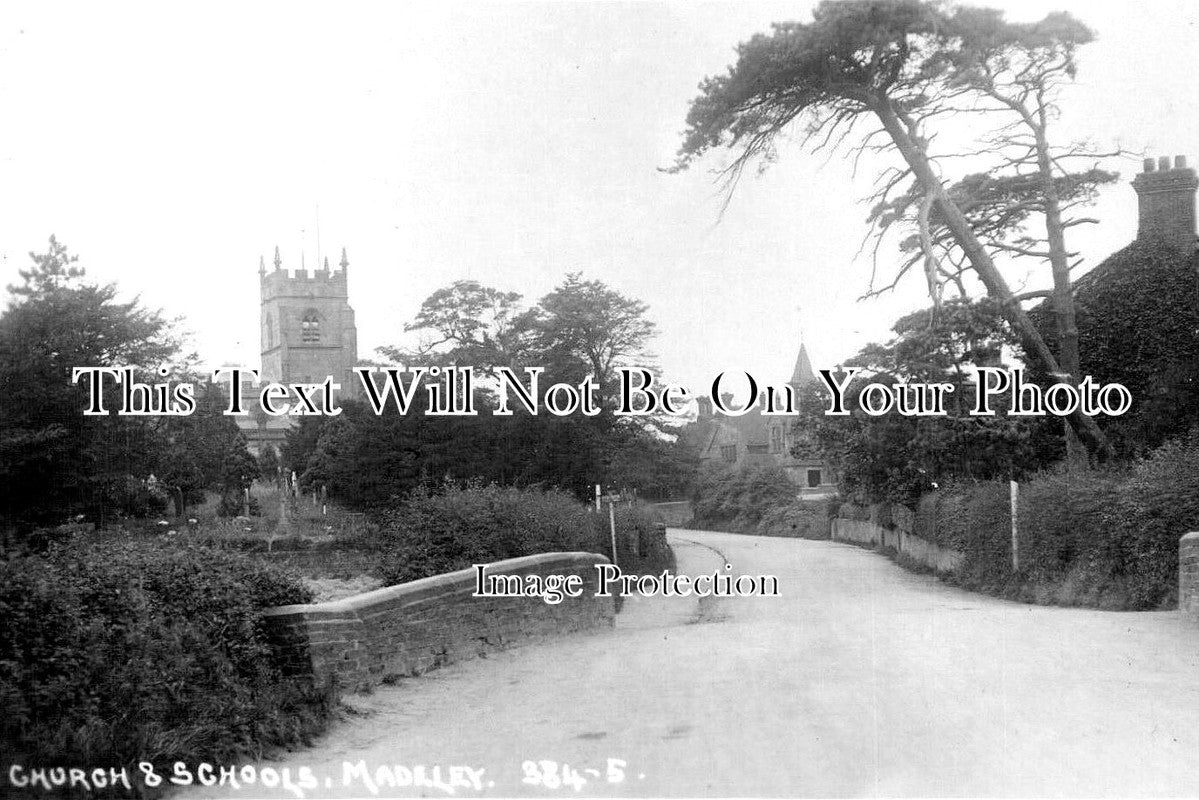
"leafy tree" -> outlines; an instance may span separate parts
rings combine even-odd
[[[882,178],[878,201],[889,203],[894,191],[918,197],[923,262],[931,294],[937,299],[942,279],[953,275],[930,246],[928,221],[934,208],[963,261],[1001,308],[1029,356],[1049,374],[1060,374],[1062,367],[999,270],[992,253],[941,176],[937,156],[932,147],[937,119],[960,110],[961,103],[979,95],[982,86],[964,76],[982,63],[1000,64],[995,52],[1006,53],[1013,64],[1017,51],[1035,65],[1062,52],[1072,55],[1073,44],[1038,48],[1036,35],[1021,39],[1012,28],[997,33],[940,5],[920,0],[824,0],[815,9],[812,22],[775,24],[770,35],[758,35],[739,46],[737,63],[725,74],[705,79],[687,117],[688,129],[674,169],[684,169],[709,150],[728,146],[741,151],[725,173],[731,189],[747,164],[761,156],[772,158],[775,138],[795,125],[802,126],[803,141],[816,149],[839,146],[853,140],[856,150],[897,154],[903,166],[891,168]],[[1105,458],[1112,451],[1094,420],[1079,411],[1069,421],[1090,450]],[[1043,40],[1074,35],[1060,26],[1050,26],[1036,34]],[[1041,74],[1047,79],[1062,73],[1047,67]],[[992,44],[984,54],[976,41]]]
[[[319,438],[330,419],[323,416],[304,416],[299,419],[299,424],[287,429],[280,456],[283,468],[289,480],[293,471],[297,476],[302,475],[316,449]]]
[[[245,440],[233,419],[223,414],[226,399],[221,387],[207,380],[194,369],[182,368],[171,375],[175,382],[190,382],[196,390],[196,409],[191,415],[155,417],[156,437],[161,443],[154,453],[153,474],[178,497],[182,507],[202,502],[208,489],[225,492],[225,467],[230,451],[239,447],[249,456]]]
[[[404,327],[406,331],[423,331],[427,336],[414,352],[392,347],[382,348],[381,352],[393,360],[407,364],[417,364],[433,359],[444,363],[476,366],[487,372],[497,367],[516,367],[526,353],[530,333],[520,295],[514,292],[504,292],[466,279],[436,291],[424,301],[416,318]]]
[[[947,383],[955,388],[948,398],[956,409],[971,379],[975,367],[998,363],[1004,347],[1014,343],[1014,339],[997,303],[987,298],[978,301],[956,298],[933,307],[904,316],[892,326],[895,337],[885,345],[870,344],[845,364],[863,368],[876,378],[882,376],[909,383]]]
[[[84,382],[72,384],[72,369],[85,366],[131,366],[142,376],[177,353],[178,344],[160,313],[144,309],[137,300],[118,302],[116,286],[88,284],[76,258],[52,236],[45,254],[30,253],[34,266],[20,272],[24,283],[10,288],[15,300],[0,318],[0,375],[4,375],[4,400],[0,407],[0,477],[7,491],[0,493],[0,515],[13,523],[60,520],[81,511],[102,521],[111,510],[111,494],[131,476],[147,477],[156,453],[154,418],[83,415],[89,393]]]
[[[616,483],[616,488],[637,487],[639,497],[662,500],[686,497],[695,480],[699,470],[698,452],[683,442],[643,435],[636,428],[622,427],[625,438],[612,454],[606,471],[609,483]]]
[[[85,275],[84,268],[77,266],[78,256],[69,254],[66,247],[58,242],[55,236],[51,234],[47,253],[43,254],[30,253],[34,266],[17,272],[25,283],[8,286],[10,293],[16,297],[28,299],[49,297],[61,289],[73,286],[82,280]]]
[[[143,483],[153,474],[176,502],[176,511],[203,498],[203,489],[222,487],[224,464],[239,440],[237,426],[222,411],[221,399],[189,365],[195,356],[180,357],[180,343],[162,314],[143,308],[137,300],[119,302],[115,285],[93,285],[68,249],[52,237],[45,254],[31,254],[33,266],[20,272],[23,284],[10,287],[15,300],[0,318],[0,373],[5,376],[5,402],[0,405],[0,476],[9,490],[0,501],[0,514],[14,524],[53,522],[81,512],[102,523],[112,514],[156,509],[136,499],[148,495]],[[189,382],[199,388],[196,411],[187,416],[84,416],[90,390],[84,381],[72,382],[74,367],[97,367],[129,367],[138,382]],[[119,389],[106,377],[105,406],[111,411],[118,402]],[[157,372],[160,366],[171,368],[166,379]]]
[[[826,416],[827,399],[815,383],[804,388],[795,454],[801,456],[817,455],[835,467],[843,490],[864,500],[910,502],[948,478],[978,479],[1018,474],[1039,465],[1038,421],[1004,416],[976,417],[969,414],[973,367],[993,363],[1013,336],[995,302],[954,299],[902,318],[892,327],[896,335],[888,344],[870,344],[845,365],[863,369],[850,383],[846,395],[851,414],[847,417]],[[949,383],[954,389],[946,398],[946,417],[906,416],[898,413],[870,416],[860,409],[859,396],[868,383],[888,384]]]
[[[649,306],[615,290],[598,280],[585,281],[579,273],[571,273],[554,291],[542,298],[534,312],[531,323],[537,334],[537,342],[549,365],[556,366],[560,374],[580,378],[587,374],[593,375],[604,393],[616,384],[616,369],[625,366],[645,366],[647,344],[656,332],[656,325],[645,317]]]
[[[331,497],[350,506],[369,508],[386,504],[394,496],[419,484],[420,476],[415,450],[416,442],[409,430],[419,424],[416,417],[405,417],[391,413],[378,417],[358,404],[345,403],[340,416],[322,421],[313,444],[313,452],[298,471],[301,486],[308,490],[326,486]]]
[[[1074,79],[1077,71],[1076,51],[1094,39],[1091,29],[1067,13],[1051,13],[1038,23],[1008,23],[999,10],[964,7],[956,9],[952,19],[958,33],[958,47],[949,53],[953,80],[991,102],[986,111],[1011,117],[1011,123],[998,129],[975,155],[1001,156],[991,173],[969,176],[952,187],[974,230],[993,252],[1048,265],[1052,276],[1052,290],[1021,294],[1019,299],[1050,296],[1056,330],[1056,351],[1063,372],[1058,379],[1074,383],[1081,379],[1078,329],[1071,277],[1078,255],[1067,247],[1067,229],[1099,220],[1070,214],[1073,209],[1093,203],[1099,188],[1117,180],[1117,174],[1094,166],[1098,160],[1121,152],[1100,153],[1083,141],[1055,147],[1049,131],[1061,112],[1056,101],[1061,87]],[[1085,461],[1085,451],[1067,425],[1069,461]],[[1030,225],[1030,217],[1040,217],[1039,232]]]
[[[458,281],[426,297],[416,318],[404,330],[426,333],[426,337],[414,351],[399,347],[380,348],[386,356],[405,363],[429,361],[470,365],[489,371],[497,367],[543,366],[559,380],[580,380],[590,373],[602,384],[612,383],[616,369],[645,356],[645,348],[657,328],[646,316],[648,306],[596,280],[585,280],[576,272],[531,308],[523,308],[519,293],[506,292],[471,281]]]
[[[228,443],[221,466],[221,502],[219,507],[222,513],[232,516],[244,509],[247,513],[252,511],[247,500],[250,487],[260,474],[257,460],[248,450],[244,436],[240,432]]]
[[[377,416],[364,406],[347,402],[336,419],[307,419],[289,433],[281,456],[286,468],[297,472],[306,486],[324,485],[341,503],[364,508],[382,507],[419,486],[480,479],[508,486],[554,486],[587,500],[598,482],[658,493],[677,492],[692,468],[665,439],[644,426],[630,424],[611,414],[613,404],[597,398],[605,412],[597,416],[530,414],[517,407],[511,416],[493,416],[498,397],[483,380],[475,388],[476,417],[427,417],[428,394],[416,391],[413,404],[403,416],[390,407]],[[560,381],[577,383],[592,374],[606,391],[615,387],[615,369],[641,359],[655,327],[646,317],[647,307],[598,281],[587,281],[574,273],[530,310],[522,307],[520,295],[462,280],[431,294],[408,329],[426,337],[413,352],[400,347],[382,348],[384,355],[407,364],[463,364],[491,373],[498,367],[542,367],[541,386]]]
[[[278,476],[281,467],[281,463],[277,451],[272,447],[266,447],[259,454],[257,459],[260,475],[263,479],[275,480]]]

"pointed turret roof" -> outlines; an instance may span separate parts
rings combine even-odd
[[[806,346],[801,342],[800,347],[791,378],[789,383],[795,386],[802,386],[815,379],[815,374],[812,368],[811,363],[806,350]]]

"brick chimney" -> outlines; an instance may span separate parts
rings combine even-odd
[[[1169,157],[1164,156],[1157,160],[1150,158],[1144,159],[1144,171],[1136,176],[1132,184],[1138,195],[1139,209],[1138,239],[1161,238],[1174,241],[1189,251],[1196,248],[1196,191],[1199,187],[1199,180],[1194,169],[1187,167],[1185,156],[1174,156],[1172,167]]]

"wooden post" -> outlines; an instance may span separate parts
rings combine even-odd
[[[601,509],[601,489],[600,484],[595,484],[595,511],[598,513]]]
[[[614,516],[615,502],[609,502],[609,509],[610,531],[612,554],[612,561],[614,565],[618,565],[616,530]]]
[[[1018,506],[1019,490],[1017,481],[1013,480],[1009,481],[1010,489],[1011,542],[1012,556],[1012,568],[1014,572],[1019,572],[1019,552],[1018,529]]]

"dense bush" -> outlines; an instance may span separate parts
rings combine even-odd
[[[720,468],[704,470],[697,482],[692,497],[695,520],[692,527],[751,532],[771,508],[789,505],[797,496],[798,490],[779,467],[771,465],[751,465],[735,470]]]
[[[122,480],[116,481],[110,490],[109,501],[117,513],[123,516],[138,518],[161,514],[167,509],[171,499],[161,490],[147,485],[131,476],[125,476]]]
[[[386,582],[391,584],[470,567],[475,564],[546,552],[589,551],[611,557],[608,514],[597,514],[567,494],[555,490],[510,488],[473,482],[466,485],[446,484],[433,491],[427,485],[416,488],[402,503],[380,516],[378,530],[370,534],[381,553],[381,571]],[[638,554],[637,541],[648,541],[655,521],[637,507],[622,505],[617,508],[618,562],[625,571],[648,571],[665,568],[670,557],[668,549]]]
[[[1054,471],[1041,473],[1021,483],[1019,512],[1020,572],[1012,571],[1009,490],[1006,482],[989,482],[947,489],[923,497],[917,512],[917,534],[965,553],[966,559],[958,578],[965,586],[1021,600],[1135,610],[1168,607],[1177,601],[1178,537],[1199,527],[1199,436],[1167,444],[1125,471]]]
[[[128,764],[133,761],[218,760],[304,740],[321,728],[330,706],[327,692],[304,688],[280,677],[269,656],[261,612],[266,606],[310,601],[310,593],[293,577],[258,565],[240,556],[202,548],[181,548],[160,540],[141,544],[63,544],[42,555],[11,555],[0,563],[0,703],[6,711],[0,724],[7,752],[30,759],[54,763]]]
[[[763,516],[753,532],[758,535],[814,539],[829,539],[831,526],[827,503],[820,501],[796,500],[787,505],[771,507]]]
[[[1099,419],[1106,433],[1121,456],[1140,455],[1169,438],[1183,435],[1199,412],[1199,287],[1195,275],[1194,254],[1167,240],[1141,238],[1116,253],[1075,283],[1081,373],[1102,382],[1118,382],[1127,387],[1136,401],[1132,409],[1123,416]],[[1048,303],[1030,312],[1052,348],[1057,349],[1057,333]]]

